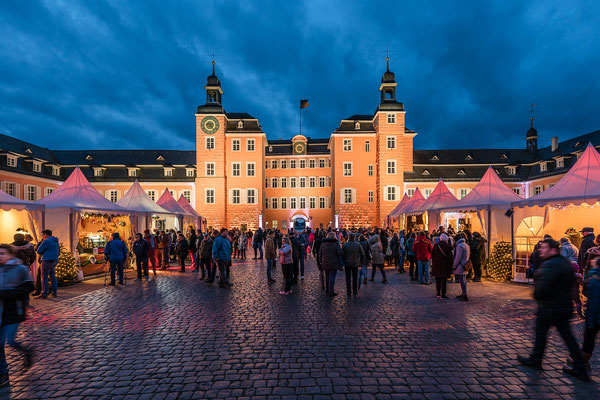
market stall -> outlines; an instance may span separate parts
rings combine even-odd
[[[13,243],[15,233],[31,234],[36,244],[40,239],[39,235],[43,227],[43,218],[45,206],[17,198],[6,193],[0,189],[0,243]]]
[[[600,227],[600,155],[591,143],[589,144],[573,166],[556,184],[545,191],[528,199],[513,202],[514,236],[515,280],[526,281],[525,273],[528,259],[535,245],[545,234],[549,234],[556,240],[573,234],[585,227],[594,227],[597,233]],[[578,246],[578,242],[573,240],[574,244]]]
[[[154,218],[155,228],[160,230],[173,229],[176,231],[180,231],[183,226],[183,220],[184,216],[188,215],[188,212],[181,207],[173,197],[167,187],[156,203],[163,208],[170,212],[173,215],[166,217],[162,217],[159,219]]]
[[[195,211],[191,205],[183,195],[181,195],[177,202],[187,213],[187,215],[184,215],[183,222],[183,232],[187,235],[190,229],[195,229],[197,234],[202,233],[202,228],[201,224],[202,218],[200,214]]]
[[[401,215],[402,227],[408,230],[424,230],[426,225],[422,213],[414,213],[425,201],[425,199],[420,191],[418,187],[417,187],[413,195],[406,203],[403,207],[399,209],[398,213]]]
[[[147,229],[151,229],[152,225],[153,219],[159,219],[169,217],[177,216],[177,215],[163,208],[153,201],[150,198],[136,179],[132,185],[122,198],[117,201],[117,205],[135,212],[132,217],[133,226],[135,233],[141,232],[142,233]]]
[[[36,202],[46,207],[45,220],[46,228],[51,229],[62,245],[73,254],[81,267],[84,275],[94,274],[102,271],[104,260],[104,248],[113,233],[118,232],[126,243],[132,237],[133,231],[130,216],[133,212],[113,203],[101,195],[89,182],[78,167],[71,174],[68,179],[49,195]]]
[[[419,214],[419,213],[425,215],[427,229],[431,232],[444,224],[444,213],[440,212],[439,209],[450,206],[457,203],[457,199],[449,190],[441,178],[430,196],[413,212]],[[453,216],[446,216],[446,226],[452,225],[455,229],[461,221],[457,221],[453,226],[450,221]]]
[[[410,199],[406,193],[405,192],[402,199],[398,204],[388,215],[386,219],[387,225],[389,227],[393,228],[394,226],[394,221],[398,224],[398,228],[400,228],[400,219],[399,217],[400,215],[398,211],[403,207],[409,199]]]

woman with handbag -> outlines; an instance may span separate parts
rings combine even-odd
[[[432,273],[435,278],[436,284],[436,292],[437,298],[447,299],[446,293],[447,279],[452,275],[453,260],[453,250],[451,245],[450,245],[448,236],[443,232],[439,237],[439,241],[433,246],[432,257]]]
[[[466,277],[473,264],[470,259],[470,249],[466,242],[466,235],[460,231],[455,237],[456,244],[453,268],[453,272],[461,286],[462,293],[456,298],[462,301],[468,301],[467,290]]]

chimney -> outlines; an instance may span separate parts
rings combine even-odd
[[[551,139],[552,143],[552,147],[551,148],[552,152],[555,152],[558,148],[558,137],[552,137]]]

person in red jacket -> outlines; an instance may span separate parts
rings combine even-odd
[[[419,284],[430,284],[430,266],[432,254],[433,246],[431,241],[427,239],[424,232],[420,232],[418,236],[413,245],[414,253],[415,251],[418,264],[419,280]]]

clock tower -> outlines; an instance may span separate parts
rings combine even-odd
[[[207,226],[217,228],[225,225],[227,212],[227,202],[226,161],[226,138],[225,133],[227,121],[225,111],[221,104],[223,91],[221,87],[221,83],[215,73],[215,63],[213,60],[212,65],[213,69],[211,75],[207,77],[206,89],[206,104],[199,106],[196,113],[196,177],[195,181],[196,193],[196,203],[198,208],[207,221]]]

